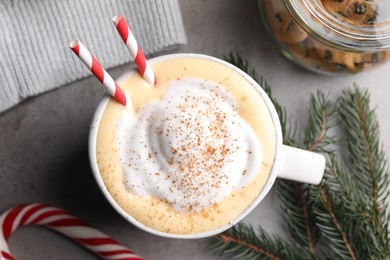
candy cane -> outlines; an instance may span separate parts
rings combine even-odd
[[[141,74],[146,81],[151,85],[155,85],[156,81],[156,77],[137,42],[134,36],[129,28],[127,23],[125,19],[122,15],[116,15],[112,20],[117,29],[117,30],[128,49],[131,55],[134,59],[137,66]]]
[[[0,216],[0,225],[1,229],[0,238],[0,260],[9,260],[14,259],[10,252],[8,245],[8,240],[11,234],[20,227],[28,225],[38,225],[47,227],[60,233],[72,239],[104,259],[117,260],[138,260],[143,259],[105,234],[91,227],[84,222],[61,209],[42,204],[28,204],[9,209]]]
[[[92,54],[88,50],[79,40],[74,40],[70,43],[70,47],[74,52],[80,59],[91,71],[106,88],[111,95],[121,104],[125,106],[129,104],[128,100],[123,90],[119,86],[113,79],[100,64]]]

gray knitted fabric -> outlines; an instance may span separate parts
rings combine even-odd
[[[131,57],[111,21],[112,17],[119,13],[123,14],[145,55],[153,54],[173,48],[179,44],[185,44],[186,40],[179,7],[177,0],[42,0],[0,0],[0,112],[10,108],[26,98],[39,94],[92,74],[73,53],[69,48],[69,41],[78,38],[106,69],[132,61]]]

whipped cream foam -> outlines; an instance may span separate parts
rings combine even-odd
[[[124,178],[125,186],[132,192],[141,196],[152,196],[165,201],[174,209],[181,212],[197,212],[226,197],[234,190],[240,189],[256,177],[260,169],[262,158],[262,151],[260,142],[252,129],[239,115],[238,107],[233,97],[223,88],[211,81],[198,78],[182,78],[170,82],[162,99],[153,101],[141,106],[137,112],[127,112],[120,117],[117,127],[117,142],[121,164],[124,171]]]

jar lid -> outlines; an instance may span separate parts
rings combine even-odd
[[[299,24],[319,40],[324,41],[328,44],[344,48],[348,50],[352,49],[359,51],[371,51],[381,49],[390,49],[390,2],[387,0],[285,0],[286,5]]]

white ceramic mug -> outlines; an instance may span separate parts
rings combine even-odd
[[[155,235],[174,238],[201,238],[215,235],[226,230],[241,220],[253,210],[264,198],[270,190],[274,183],[277,177],[313,184],[319,184],[323,176],[325,168],[325,157],[319,154],[284,145],[282,142],[282,132],[279,118],[274,106],[270,99],[260,85],[244,72],[231,64],[219,59],[209,56],[197,54],[172,54],[158,57],[149,60],[150,64],[158,63],[164,60],[187,57],[193,57],[200,58],[216,62],[234,70],[238,73],[253,86],[265,102],[273,121],[275,131],[276,147],[275,155],[273,165],[267,181],[262,190],[257,197],[239,216],[232,220],[226,225],[220,228],[201,233],[193,234],[172,234],[159,231],[150,228],[144,225],[125,212],[116,202],[106,188],[100,174],[96,159],[96,141],[100,120],[110,98],[107,94],[97,107],[91,126],[89,138],[89,154],[92,170],[99,187],[112,206],[128,221],[140,228]],[[124,75],[117,80],[118,84],[122,82],[137,71],[133,71]]]

